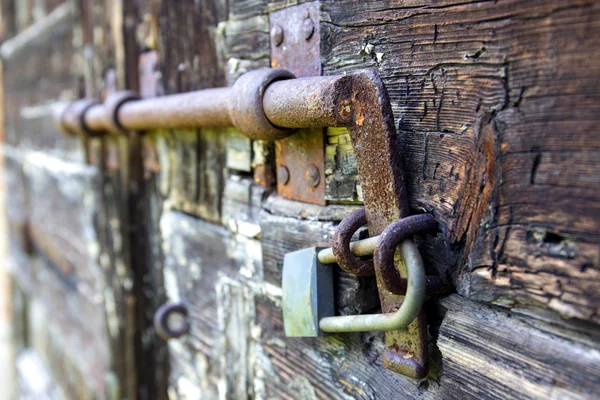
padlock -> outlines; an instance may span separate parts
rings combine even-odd
[[[322,318],[334,315],[334,302],[333,269],[331,265],[327,265],[320,263],[317,256],[319,248],[313,247],[300,250],[286,254],[284,260],[282,281],[283,297],[282,307],[283,311],[284,327],[286,336],[295,337],[314,337],[324,335],[319,326],[319,322]]]

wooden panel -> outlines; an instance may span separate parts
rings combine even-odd
[[[16,268],[16,266],[26,263],[28,254],[31,250],[31,245],[28,230],[28,196],[25,187],[26,183],[23,171],[22,153],[15,148],[9,145],[3,144],[1,153],[3,158],[2,163],[2,170],[3,188],[6,194],[4,200],[4,213],[6,217],[7,229],[7,256],[6,264],[8,268]]]
[[[34,350],[47,368],[51,370],[57,384],[70,398],[92,398],[92,393],[104,393],[110,355],[107,343],[103,305],[82,295],[73,285],[65,281],[61,273],[44,259],[39,257],[32,257],[26,266],[21,265],[19,270],[13,272],[21,288],[24,288],[28,298],[26,346]],[[35,376],[22,375],[26,385],[35,385]],[[58,314],[53,310],[62,310]]]
[[[535,1],[473,2],[372,1],[361,5],[351,1],[322,1],[323,38],[322,55],[324,74],[342,73],[365,67],[376,68],[388,89],[401,141],[412,208],[432,212],[443,225],[443,237],[446,243],[431,250],[447,253],[460,294],[509,306],[535,307],[542,304],[563,317],[573,317],[599,322],[600,299],[590,292],[598,293],[600,252],[598,230],[600,225],[597,193],[600,186],[595,165],[600,146],[595,128],[599,105],[593,94],[599,91],[596,65],[600,52],[593,39],[600,28],[600,7],[596,1]],[[341,181],[327,181],[331,200],[355,200],[353,160],[344,141],[330,142],[327,151],[329,161],[333,157],[331,176],[342,176]],[[441,269],[449,260],[435,260],[435,267]]]
[[[483,398],[498,399],[588,399],[596,397],[600,390],[600,351],[597,346],[598,336],[581,340],[577,335],[570,334],[568,339],[549,333],[550,326],[536,323],[534,328],[531,323],[517,318],[503,311],[472,302],[457,295],[441,301],[447,312],[440,329],[438,345],[443,358],[442,367],[443,371],[438,398],[451,399],[479,399]]]
[[[371,365],[377,357],[377,350],[370,350],[372,346],[383,347],[381,335],[362,334],[359,346],[359,336],[323,339],[286,339],[283,334],[280,305],[282,289],[261,279],[260,245],[257,241],[233,235],[224,229],[176,212],[168,212],[162,216],[161,224],[164,240],[166,290],[171,300],[184,302],[190,310],[191,334],[169,342],[172,358],[171,395],[190,398],[216,398],[220,396],[239,399],[250,398],[296,398],[297,393],[328,398],[346,398],[353,393],[377,393],[372,389],[364,389],[361,379],[375,379],[380,382],[387,382],[386,393],[411,391],[412,383],[405,387],[409,379],[385,370],[380,363]]]
[[[1,51],[4,69],[5,110],[6,117],[5,138],[7,143],[15,145],[22,141],[26,143],[37,143],[48,139],[48,130],[53,124],[47,126],[38,138],[35,131],[26,129],[25,125],[30,121],[34,122],[36,114],[51,114],[51,106],[44,109],[48,104],[62,97],[66,100],[76,98],[78,94],[77,75],[73,73],[71,66],[74,61],[73,30],[75,21],[73,7],[70,3],[60,6],[44,19],[20,35],[2,44]]]
[[[95,21],[106,16],[102,8],[78,9],[73,2],[67,2],[3,45],[0,51],[4,59],[7,120],[6,135],[16,156],[11,158],[11,183],[17,186],[22,178],[22,191],[15,191],[14,200],[22,195],[23,239],[21,244],[26,255],[13,264],[13,273],[31,301],[35,301],[44,320],[37,321],[35,315],[28,315],[27,336],[37,335],[41,340],[26,345],[35,347],[40,358],[51,370],[68,397],[76,398],[103,397],[105,388],[116,385],[124,397],[135,398],[139,390],[135,372],[135,306],[140,303],[127,291],[135,281],[130,269],[125,204],[123,193],[127,183],[113,168],[112,176],[105,175],[102,145],[98,140],[90,142],[95,166],[85,165],[84,139],[61,135],[56,128],[51,115],[63,106],[62,101],[79,97],[85,92],[90,96],[99,96],[104,67],[93,54],[108,54],[97,50],[109,41],[96,41],[77,25],[77,17],[84,19],[85,10],[95,11],[89,21]],[[97,36],[107,26],[94,30],[86,25]],[[78,46],[88,45],[84,53]],[[106,9],[114,11],[113,2]]]
[[[164,213],[161,219],[161,229],[163,238],[164,270],[165,286],[169,300],[183,302],[189,308],[190,314],[191,332],[186,338],[169,341],[172,362],[171,385],[170,390],[180,396],[189,398],[216,397],[220,380],[220,360],[228,354],[224,347],[226,343],[222,335],[219,318],[228,318],[229,312],[219,291],[223,281],[231,280],[237,273],[239,266],[246,264],[254,271],[257,262],[255,254],[239,254],[236,259],[236,248],[244,250],[241,244],[238,245],[229,232],[223,228],[207,223],[178,212],[171,211]]]
[[[379,333],[333,335],[323,338],[285,338],[281,316],[281,289],[276,285],[262,281],[257,242],[236,236],[221,228],[177,212],[168,212],[162,216],[161,226],[164,237],[165,279],[169,300],[183,302],[190,310],[191,334],[169,342],[172,360],[171,395],[190,398],[330,398],[334,399],[391,397],[435,399],[493,398],[584,398],[598,390],[600,353],[597,348],[598,332],[583,335],[539,321],[534,326],[526,320],[499,308],[486,306],[455,295],[443,300],[439,309],[433,304],[428,305],[432,338],[440,350],[433,348],[432,371],[427,380],[415,381],[389,371],[382,366],[383,335]],[[583,371],[574,375],[569,371]]]

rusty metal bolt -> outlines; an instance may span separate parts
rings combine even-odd
[[[313,164],[309,164],[306,171],[306,182],[308,186],[313,187],[313,188],[318,186],[320,182],[320,172],[318,168]]]
[[[69,104],[60,114],[59,119],[59,128],[65,132],[72,135],[85,135],[94,137],[101,136],[103,132],[96,132],[89,129],[85,123],[84,115],[93,106],[100,104],[97,100],[87,99],[82,99]]]
[[[290,176],[289,171],[287,167],[283,165],[280,165],[277,172],[277,179],[281,184],[285,185],[289,182],[290,178]]]
[[[305,40],[310,40],[313,35],[315,30],[315,26],[313,20],[309,17],[307,17],[303,22],[302,28],[302,32],[303,32]]]
[[[271,29],[270,31],[270,35],[271,39],[275,46],[275,47],[279,47],[283,42],[284,37],[284,33],[283,29],[280,25],[276,24],[274,24]]]
[[[263,104],[263,98],[266,88],[273,82],[281,80],[290,79],[295,77],[291,72],[281,69],[262,68],[248,72],[239,77],[232,87],[232,96],[229,103],[229,113],[234,126],[238,129],[246,136],[254,140],[264,140],[271,141],[284,138],[294,133],[294,129],[286,129],[277,127],[270,122],[265,114]]]
[[[132,91],[120,91],[110,95],[105,99],[104,106],[106,112],[108,116],[109,125],[108,130],[115,133],[123,134],[127,134],[127,129],[120,123],[118,113],[121,106],[127,102],[132,101],[139,100],[140,98],[138,94]]]
[[[178,338],[190,331],[190,325],[187,320],[188,314],[187,308],[182,304],[177,304],[167,303],[160,307],[155,314],[154,319],[154,326],[157,333],[162,339],[167,340],[174,338]],[[173,330],[169,325],[169,319],[172,314],[178,314],[183,317],[183,321],[180,326]]]

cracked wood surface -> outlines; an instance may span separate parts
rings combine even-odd
[[[412,208],[415,212],[430,211],[442,224],[442,233],[420,243],[428,269],[456,285],[459,294],[470,299],[497,304],[564,330],[566,337],[597,334],[597,327],[573,319],[598,322],[599,294],[598,199],[598,142],[593,132],[598,105],[593,96],[599,90],[594,66],[599,57],[592,34],[598,31],[598,5],[591,1],[568,2],[516,1],[429,2],[417,1],[321,1],[322,59],[324,74],[345,73],[361,68],[375,68],[388,88],[400,138]],[[486,393],[459,386],[453,371],[464,375],[465,359],[478,352],[466,344],[454,353],[441,353],[431,377],[419,386],[391,376],[377,366],[377,356],[362,358],[351,355],[356,345],[364,349],[379,337],[340,337],[346,352],[347,374],[313,376],[311,357],[294,358],[294,347],[308,353],[317,346],[325,355],[337,346],[331,342],[294,344],[288,339],[257,342],[276,368],[264,381],[259,361],[245,359],[231,368],[250,368],[242,376],[248,382],[254,364],[260,381],[247,383],[251,393],[283,397],[385,397],[386,386],[409,397],[444,398],[478,395],[491,398],[514,394],[498,383],[519,372],[508,360],[486,361],[498,380],[473,375],[472,381],[486,388]],[[269,197],[258,214],[260,198],[247,182],[252,151],[247,142],[228,147],[228,176],[222,198],[222,218],[232,231],[260,238],[262,245],[262,281],[278,288],[282,254],[293,248],[327,243],[328,230],[312,219],[327,212]],[[209,5],[172,7],[171,15],[184,9],[197,14],[207,7],[219,10],[203,20],[216,46],[204,45],[210,52],[208,71],[223,71],[228,84],[245,71],[268,64],[268,13],[299,2],[238,1]],[[503,345],[512,346],[532,359],[539,356],[543,369],[548,356],[529,353],[522,341],[497,346],[489,335],[495,328],[494,318],[512,316],[489,308],[477,320],[477,305],[462,299],[470,307],[448,319],[430,321],[430,332],[448,349],[472,335],[490,346],[487,356],[494,359]],[[326,196],[329,203],[361,203],[362,197],[349,137],[343,129],[328,129],[326,146]],[[185,46],[177,70],[171,66],[162,71],[170,82],[192,82],[185,90],[211,84],[185,45],[187,39],[169,33],[170,47]],[[241,315],[264,315],[259,326],[277,336],[278,307],[266,300],[244,305],[238,286],[226,292],[239,307],[225,318],[239,319]],[[173,358],[175,378],[194,361],[179,351]],[[505,333],[538,338],[534,327],[510,326]],[[575,382],[566,380],[571,396],[583,398],[597,387],[574,389]],[[182,394],[186,387],[199,389],[187,379],[175,379],[172,388]],[[541,398],[554,392],[522,390],[529,398]],[[249,344],[228,338],[233,354]],[[519,382],[526,386],[543,378],[533,373]],[[337,369],[336,357],[319,356],[331,368]],[[231,379],[209,375],[200,387],[212,387],[212,379]],[[482,324],[481,329],[470,333],[465,321]],[[328,394],[331,379],[343,390]],[[298,379],[283,371],[300,371]],[[239,386],[227,384],[234,393],[239,393]],[[160,28],[168,33],[172,28],[168,23]],[[384,384],[373,383],[379,373]],[[538,385],[550,391],[551,382]],[[463,321],[454,332],[453,321]],[[560,339],[551,336],[548,347]],[[598,348],[594,338],[590,348]],[[557,376],[565,373],[557,366]]]
[[[428,1],[321,1],[321,54],[324,74],[346,73],[361,68],[375,68],[388,88],[399,134],[413,212],[430,211],[442,224],[441,234],[417,239],[429,271],[456,285],[458,294],[427,303],[433,369],[427,379],[415,382],[382,367],[383,334],[375,333],[337,335],[314,339],[285,338],[282,331],[280,274],[284,252],[328,243],[336,223],[363,201],[348,135],[342,128],[326,131],[326,207],[295,203],[277,197],[267,179],[257,179],[257,170],[270,164],[269,146],[238,137],[232,130],[157,131],[145,136],[144,142],[109,139],[87,143],[87,157],[99,169],[98,214],[94,226],[109,294],[115,296],[110,322],[117,325],[109,341],[111,355],[106,361],[120,377],[126,397],[185,398],[592,398],[600,393],[599,272],[598,204],[600,143],[594,129],[599,109],[597,66],[600,51],[594,41],[600,31],[600,7],[595,1]],[[147,0],[102,6],[101,2],[81,2],[80,34],[87,51],[80,47],[75,61],[61,63],[39,43],[28,55],[45,69],[42,80],[48,98],[78,96],[61,91],[83,77],[79,90],[97,98],[99,92],[137,84],[135,59],[141,50],[156,49],[159,55],[159,95],[230,84],[243,72],[269,64],[268,13],[303,1],[233,0]],[[8,104],[7,141],[77,163],[82,159],[80,140],[56,136],[38,102],[34,63],[23,62],[23,77],[6,83],[18,101]],[[169,355],[148,324],[155,309],[167,300],[181,300],[190,308],[191,335],[168,343]],[[378,312],[372,281],[339,273],[336,279],[337,313]],[[38,193],[33,202],[39,212],[43,195],[24,186],[23,158],[12,153],[7,158],[15,191],[14,247],[23,247],[18,256],[30,257],[26,221],[18,199]],[[36,238],[45,259],[34,258],[35,271],[43,278],[60,262],[60,249],[77,248],[75,271],[84,267],[85,241],[66,244],[50,233]],[[36,214],[34,231],[50,220],[77,240],[80,226],[58,206],[56,215]],[[50,173],[38,174],[52,201],[61,201],[60,187]],[[44,297],[52,304],[62,285],[52,279]],[[156,158],[139,160],[142,145]],[[30,294],[41,281],[35,276],[20,283],[31,282]],[[59,369],[59,380],[74,379]],[[71,176],[64,176],[65,184],[78,182]],[[38,354],[50,351],[37,345]]]
[[[454,264],[449,272],[461,295],[510,307],[550,308],[562,317],[600,322],[600,294],[599,200],[597,194],[600,187],[598,163],[600,148],[595,126],[599,109],[597,65],[600,53],[594,39],[599,29],[600,6],[594,1],[552,1],[394,2],[368,2],[359,6],[349,1],[322,2],[323,73],[332,74],[369,66],[377,69],[388,89],[401,141],[412,208],[431,212],[443,223],[444,251],[454,255]],[[356,181],[349,148],[344,141],[332,147],[328,152],[336,155],[343,199],[360,198],[346,180]],[[432,256],[433,265],[442,264]]]

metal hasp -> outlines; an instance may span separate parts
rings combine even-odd
[[[409,209],[400,151],[391,108],[385,87],[377,75],[369,70],[345,77],[309,78],[298,80],[298,85],[285,91],[278,89],[286,82],[275,82],[266,90],[264,102],[266,115],[276,125],[294,127],[317,121],[328,126],[349,125],[363,191],[366,219],[371,237],[382,234],[386,227],[409,215]],[[386,350],[384,354],[384,363],[387,368],[414,378],[422,378],[428,373],[428,343],[427,326],[424,313],[420,311],[414,321],[404,329],[386,332]],[[388,290],[380,270],[375,271],[383,313],[393,313],[402,305],[403,297]],[[401,257],[397,254],[394,258],[394,264],[401,278],[407,279],[407,271]]]
[[[334,315],[333,276],[333,270],[331,266],[320,263],[317,257],[318,249],[314,247],[300,250],[285,255],[282,276],[282,289],[283,293],[282,306],[285,335],[292,337],[314,337],[319,336],[323,333],[319,328],[319,322],[322,318]]]
[[[350,130],[362,188],[368,229],[371,236],[382,234],[387,227],[410,214],[400,150],[391,107],[386,89],[378,76],[373,73],[365,73],[355,78],[352,86],[351,105],[351,118],[352,122]],[[426,376],[429,368],[427,325],[424,310],[419,310],[415,320],[404,329],[385,332],[386,349],[384,355],[384,364],[387,368],[414,378],[422,378]],[[404,298],[388,290],[381,270],[376,268],[375,272],[383,313],[392,313],[402,306]],[[396,253],[393,263],[401,278],[407,278],[408,274],[407,268],[400,255]],[[400,247],[404,249],[407,245],[405,240]],[[396,247],[392,246],[392,254]]]
[[[400,150],[397,141],[392,112],[386,90],[379,77],[372,71],[362,71],[342,76],[292,78],[290,73],[282,70],[262,69],[246,73],[230,88],[220,88],[140,100],[129,99],[113,108],[81,103],[82,107],[71,107],[59,118],[64,129],[71,132],[83,129],[91,133],[113,128],[142,131],[152,129],[219,127],[234,126],[251,139],[276,140],[293,134],[295,128],[317,128],[343,126],[349,126],[363,192],[366,218],[371,236],[380,235],[387,226],[409,215],[409,211]],[[405,329],[386,333],[385,365],[391,369],[409,376],[420,377],[427,373],[427,335],[425,318],[422,311],[415,321]],[[402,303],[403,297],[388,290],[380,272],[375,269],[383,313],[395,312]],[[395,267],[400,273],[400,278],[406,278],[406,271],[400,256],[395,256]],[[250,101],[254,108],[234,107]],[[267,118],[256,118],[263,115]]]
[[[427,232],[437,228],[437,223],[431,215],[423,214],[405,218],[389,226],[381,235],[359,242],[352,246],[347,242],[344,246],[348,254],[340,256],[337,250],[325,249],[317,252],[317,248],[310,248],[286,254],[284,259],[282,284],[283,294],[282,304],[285,330],[287,336],[316,336],[321,332],[342,332],[391,331],[405,328],[417,317],[427,293],[433,288],[429,285],[424,272],[423,262],[417,247],[408,238],[416,234]],[[392,291],[406,296],[396,312],[369,315],[333,316],[333,286],[331,271],[325,264],[339,263],[347,270],[348,264],[343,263],[359,254],[363,256],[375,254],[374,261],[374,268],[383,274],[386,282],[397,282]],[[401,242],[400,252],[408,273],[408,278],[403,280],[399,278],[399,273],[394,267],[394,252]],[[357,220],[351,213],[338,227],[337,232],[343,231],[348,241],[355,229],[350,225],[344,223],[348,218]],[[351,273],[360,272],[355,269],[349,269]],[[350,247],[354,249],[353,253],[348,252]],[[365,210],[359,210],[363,216]],[[338,253],[338,257],[333,256]]]

